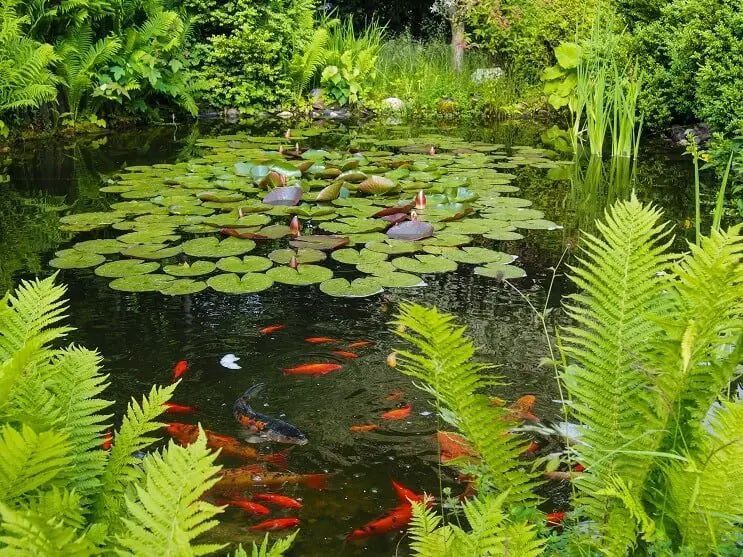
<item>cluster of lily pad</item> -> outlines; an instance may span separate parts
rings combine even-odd
[[[496,242],[521,239],[519,230],[559,228],[526,200],[506,195],[519,190],[510,183],[516,176],[508,171],[524,165],[549,169],[559,165],[547,150],[514,146],[508,155],[502,145],[466,142],[439,136],[383,140],[359,135],[346,152],[302,148],[303,135],[295,131],[290,140],[239,134],[201,140],[205,155],[187,162],[128,167],[101,189],[122,199],[110,203],[110,211],[73,214],[61,218],[61,229],[77,233],[109,228],[122,232],[118,237],[86,240],[58,252],[50,264],[62,269],[95,267],[95,275],[112,279],[111,288],[130,292],[157,291],[167,295],[193,294],[207,288],[233,294],[260,292],[277,283],[296,285],[320,284],[320,291],[332,296],[369,296],[390,288],[424,286],[422,275],[455,271],[460,264],[474,265],[476,275],[509,279],[524,276],[523,270],[512,264],[516,257],[492,248]],[[325,265],[328,257],[363,276],[348,281]]]

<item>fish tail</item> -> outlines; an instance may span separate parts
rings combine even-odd
[[[263,455],[262,454],[261,460],[268,462],[272,464],[279,469],[284,469],[284,470],[288,468],[288,457],[291,451],[291,448],[279,452]]]
[[[233,409],[234,414],[251,414],[253,411],[248,402],[259,393],[264,388],[265,384],[263,383],[259,383],[252,386],[243,393],[235,402]]]
[[[323,474],[312,474],[307,477],[306,482],[307,487],[313,489],[322,490],[327,487],[327,475]]]

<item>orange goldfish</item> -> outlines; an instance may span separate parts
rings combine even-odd
[[[306,343],[315,344],[322,344],[335,343],[339,340],[334,338],[328,337],[309,337],[304,339]]]
[[[294,375],[298,374],[307,375],[322,375],[342,369],[341,365],[333,363],[309,363],[283,369],[284,373]]]
[[[339,357],[347,359],[355,359],[359,357],[359,355],[355,353],[349,351],[339,350],[334,350],[330,353],[332,354]]]
[[[275,324],[263,328],[258,331],[262,334],[270,334],[281,331],[287,328],[287,326],[283,324]]]
[[[348,345],[349,348],[360,348],[372,345],[375,344],[371,341],[355,341],[357,342],[353,342]]]
[[[479,456],[469,442],[459,434],[454,432],[448,432],[438,431],[436,436],[440,449],[442,463],[446,464],[458,458],[465,457],[469,457],[479,459]]]
[[[404,528],[410,521],[412,517],[412,505],[409,503],[405,503],[394,508],[387,514],[368,523],[360,528],[356,529],[347,536],[347,539],[362,539],[374,535],[386,533]]]
[[[181,377],[189,368],[189,363],[184,360],[179,362],[174,366],[173,373],[173,381],[175,381]]]
[[[288,508],[294,508],[298,509],[303,507],[302,503],[290,497],[269,493],[263,493],[261,494],[255,494],[253,497],[254,499],[274,504],[281,507]]]
[[[109,428],[104,434],[103,443],[102,441],[101,448],[104,450],[108,450],[111,448],[113,441],[113,433],[111,429]]]
[[[419,502],[423,501],[423,496],[416,493],[397,482],[391,479],[391,482],[399,500],[403,503],[415,502]]]
[[[560,526],[564,520],[566,512],[562,511],[558,511],[547,514],[546,519],[548,526],[556,527],[554,526]]]
[[[248,530],[253,531],[273,531],[290,528],[300,525],[300,519],[296,518],[279,518],[277,519],[271,519],[249,527]]]
[[[536,397],[533,395],[524,395],[508,407],[508,411],[513,418],[520,421],[540,421],[539,418],[532,413],[533,408],[536,402]]]
[[[166,407],[165,412],[168,413],[189,414],[194,413],[198,411],[198,407],[192,406],[182,405],[171,402],[167,402],[162,405]]]
[[[328,475],[320,473],[312,474],[301,474],[279,473],[265,471],[258,471],[252,466],[226,469],[221,472],[221,477],[213,489],[220,492],[231,492],[256,486],[281,486],[286,484],[305,485],[314,489],[324,489],[327,483]]]
[[[398,401],[405,394],[401,391],[393,391],[387,396],[385,398],[386,401]]]
[[[220,506],[226,505],[239,508],[247,512],[258,515],[265,515],[270,514],[270,509],[260,504],[244,499],[229,499],[225,500],[218,500],[214,503]]]
[[[361,425],[354,425],[349,428],[349,431],[354,432],[367,432],[374,431],[382,429],[380,425],[374,424],[365,424]]]
[[[412,408],[410,405],[406,405],[406,406],[384,412],[381,416],[382,419],[389,420],[401,420],[409,416],[411,412]]]

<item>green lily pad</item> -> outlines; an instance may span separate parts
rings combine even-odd
[[[378,219],[351,217],[345,217],[339,222],[324,222],[319,225],[321,229],[332,233],[341,234],[349,234],[379,231],[386,229],[388,224],[385,220]]]
[[[127,244],[162,244],[179,240],[180,236],[176,234],[171,234],[163,233],[161,231],[140,231],[127,233],[117,237],[118,240]]]
[[[427,286],[427,283],[417,276],[412,274],[399,272],[392,272],[376,275],[375,278],[380,284],[382,286],[386,288],[406,288]]]
[[[489,221],[484,219],[465,219],[463,220],[447,223],[445,229],[447,234],[483,234],[489,232],[493,227]]]
[[[106,255],[107,254],[111,254],[120,253],[124,249],[128,248],[129,246],[120,242],[116,239],[98,239],[79,242],[73,246],[75,250]]]
[[[163,259],[173,257],[181,253],[181,246],[175,246],[171,247],[163,244],[145,244],[141,245],[134,245],[130,248],[123,251],[122,256],[148,260]]]
[[[134,201],[130,201],[113,203],[109,206],[114,210],[129,214],[145,214],[150,213],[159,208],[157,204],[147,201],[132,200]]]
[[[142,274],[138,275],[130,276],[115,279],[108,284],[112,289],[117,290],[131,292],[138,292],[159,291],[166,287],[166,285],[175,280],[172,276],[161,274]]]
[[[397,268],[388,261],[374,261],[376,262],[359,263],[356,267],[357,270],[365,274],[377,275],[378,276],[397,272]]]
[[[273,263],[269,258],[258,256],[245,256],[241,259],[235,256],[220,259],[216,264],[217,268],[228,273],[236,273],[240,274],[249,273],[260,273],[272,267]]]
[[[465,263],[479,265],[495,262],[505,264],[511,263],[516,257],[508,254],[480,247],[465,247],[460,249],[452,248],[442,248],[440,254],[446,258],[461,263]]]
[[[332,250],[343,246],[349,243],[349,237],[330,235],[308,235],[295,238],[289,241],[291,246],[298,249],[307,248],[316,249],[326,251]]]
[[[60,222],[63,226],[62,228],[67,231],[83,232],[105,227],[120,221],[124,219],[126,215],[120,212],[92,212],[88,213],[82,213],[64,216],[60,218]]]
[[[323,282],[332,278],[333,274],[331,270],[321,266],[307,264],[301,265],[296,269],[293,269],[287,266],[276,267],[269,269],[266,273],[267,276],[276,282],[293,285],[309,285]]]
[[[369,233],[352,234],[348,234],[347,237],[349,241],[348,245],[352,246],[357,245],[364,245],[370,242],[382,242],[388,237],[382,232],[367,232]]]
[[[179,277],[188,277],[204,275],[212,273],[216,268],[216,264],[210,261],[199,260],[190,264],[184,263],[185,264],[168,265],[163,267],[163,271],[168,274]]]
[[[524,236],[516,232],[511,231],[507,230],[497,230],[483,235],[483,237],[494,240],[503,241],[512,241],[519,240],[524,238]]]
[[[306,248],[296,250],[290,249],[281,249],[275,250],[268,254],[268,258],[277,264],[286,265],[288,264],[293,256],[296,257],[298,263],[302,264],[319,262],[325,260],[327,256],[324,252],[316,249]]]
[[[426,246],[455,247],[469,243],[473,240],[470,236],[462,234],[454,234],[442,233],[434,237],[425,239],[420,242]]]
[[[335,260],[342,263],[353,265],[357,265],[363,263],[372,263],[386,260],[388,255],[384,253],[372,251],[364,248],[359,251],[355,249],[347,248],[332,252],[331,257]]]
[[[377,175],[373,175],[368,178],[359,184],[358,189],[362,193],[374,195],[383,195],[390,192],[396,188],[396,184],[393,180]]]
[[[476,267],[474,273],[478,275],[494,278],[501,280],[507,280],[511,279],[522,278],[526,276],[525,270],[515,266],[504,264],[492,263],[482,267]]]
[[[206,282],[187,279],[178,279],[166,283],[165,287],[159,290],[161,294],[172,296],[181,295],[187,295],[197,293],[203,291],[207,286]]]
[[[402,240],[389,239],[385,241],[375,241],[369,242],[366,246],[366,248],[372,251],[393,255],[396,254],[413,253],[421,250],[421,244],[417,242]]]
[[[374,201],[370,199],[357,197],[348,197],[346,198],[339,198],[332,201],[333,205],[344,207],[349,207],[365,205],[373,205]]]
[[[331,201],[339,197],[342,185],[342,182],[336,181],[327,186],[320,191],[316,196],[315,201],[322,202]]]
[[[520,221],[540,219],[545,215],[540,211],[530,208],[511,206],[501,206],[489,209],[487,213],[491,218],[495,218],[504,221]]]
[[[102,264],[95,269],[94,273],[99,276],[109,278],[119,278],[151,273],[157,270],[161,266],[156,262],[146,262],[134,259],[121,259],[123,260],[114,261]]]
[[[208,286],[214,290],[219,292],[231,294],[248,294],[263,291],[271,287],[275,282],[265,274],[248,272],[241,277],[233,273],[220,274],[212,277],[207,281]]]
[[[514,221],[513,224],[518,228],[524,229],[545,230],[554,230],[561,229],[563,227],[551,221],[542,219],[535,219],[533,220]]]
[[[255,213],[247,214],[242,217],[236,212],[231,213],[216,215],[206,218],[202,223],[219,228],[229,227],[227,228],[243,228],[261,226],[267,225],[271,222],[271,218],[267,215]]]
[[[61,269],[74,269],[98,266],[106,260],[105,256],[96,253],[80,251],[73,249],[62,250],[56,254],[57,256],[49,262],[50,266]]]
[[[392,264],[400,270],[418,274],[451,272],[457,270],[457,263],[443,257],[427,255],[418,255],[414,258],[410,257],[399,257],[392,260]]]
[[[189,215],[194,216],[207,216],[213,214],[215,211],[211,208],[201,206],[184,204],[172,204],[167,207],[168,212],[173,215],[181,215],[185,216]]]
[[[320,290],[326,294],[335,297],[366,297],[382,293],[383,289],[376,278],[368,277],[355,279],[350,284],[348,280],[341,278],[336,278],[324,281],[320,285]]]
[[[200,257],[219,258],[244,254],[253,250],[256,245],[253,240],[230,237],[221,241],[213,237],[193,239],[183,243],[181,247],[184,253],[193,257]]]

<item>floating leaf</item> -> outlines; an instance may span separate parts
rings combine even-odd
[[[60,218],[60,223],[65,226],[63,230],[80,232],[93,230],[99,228],[105,227],[120,221],[124,219],[126,215],[120,212],[90,212],[64,216]]]
[[[533,229],[552,230],[561,229],[563,227],[551,221],[542,219],[535,219],[531,220],[515,221],[513,224],[517,227],[523,229]]]
[[[516,259],[515,256],[481,247],[465,247],[460,249],[450,248],[442,248],[440,254],[446,258],[461,263],[475,264],[478,265],[495,262],[505,264],[510,263]]]
[[[398,270],[388,261],[376,261],[374,262],[360,263],[355,267],[358,271],[366,274],[381,275],[393,273]]]
[[[179,240],[181,236],[174,234],[164,234],[160,231],[138,231],[136,232],[132,232],[118,236],[116,240],[129,244],[162,244]]]
[[[359,250],[348,248],[332,252],[331,257],[335,260],[339,262],[352,265],[356,265],[364,263],[372,263],[387,260],[387,254],[379,252],[376,252],[366,249]]]
[[[389,237],[394,239],[415,241],[424,239],[432,236],[434,232],[433,226],[429,223],[418,221],[406,221],[394,225],[386,232]]]
[[[414,258],[410,257],[399,257],[392,260],[392,264],[400,270],[418,274],[451,272],[457,269],[457,263],[446,258],[432,255],[418,255]]]
[[[75,250],[93,253],[104,254],[112,254],[119,253],[124,249],[128,248],[129,246],[120,242],[116,239],[98,239],[79,242],[73,246]]]
[[[476,267],[474,273],[478,275],[485,276],[502,280],[507,280],[511,279],[522,278],[526,276],[525,270],[515,266],[504,264],[492,263],[482,267]]]
[[[251,172],[254,165],[251,163],[236,163],[234,166],[234,171],[237,176],[252,176]]]
[[[113,203],[109,206],[114,210],[129,214],[147,214],[159,209],[159,206],[149,201],[144,201],[135,200],[131,201]]]
[[[374,278],[359,278],[350,283],[348,280],[341,278],[337,278],[324,281],[320,285],[320,290],[325,294],[336,297],[366,297],[382,293],[383,289],[378,281]]]
[[[274,189],[263,198],[262,202],[265,204],[275,206],[293,206],[298,204],[301,198],[303,191],[302,186],[294,186],[290,187],[279,187]]]
[[[146,262],[134,259],[121,259],[123,260],[114,261],[102,264],[95,269],[94,273],[99,276],[109,278],[118,278],[151,273],[157,270],[161,266],[156,262]]]
[[[172,296],[179,295],[188,295],[200,292],[206,289],[207,285],[205,282],[188,279],[179,279],[166,283],[164,288],[160,289],[161,294]]]
[[[269,224],[272,220],[269,216],[261,214],[248,214],[240,217],[236,211],[235,213],[216,215],[206,218],[202,223],[219,228],[245,228],[261,226]]]
[[[274,267],[265,272],[268,277],[277,282],[293,285],[308,285],[322,282],[330,279],[333,275],[332,271],[324,267],[309,264],[301,265],[296,269],[293,269],[287,266]]]
[[[369,242],[366,246],[368,250],[388,254],[396,254],[413,253],[421,250],[421,244],[411,241],[403,240],[390,239],[383,241],[375,241]]]
[[[261,273],[247,273],[241,277],[233,273],[225,273],[225,274],[213,276],[206,282],[212,290],[229,294],[250,294],[269,289],[273,284],[273,280],[269,277]]]
[[[275,250],[268,254],[268,258],[277,264],[286,265],[289,263],[292,257],[296,257],[298,263],[302,264],[307,263],[313,263],[323,261],[327,258],[326,254],[321,250],[309,248],[303,248],[298,250],[288,249],[281,249]]]
[[[320,191],[314,200],[320,202],[331,201],[338,198],[340,194],[342,186],[342,182],[336,181],[327,186]]]
[[[105,256],[91,252],[80,251],[72,249],[58,251],[57,256],[49,262],[50,266],[61,269],[72,269],[92,267],[99,265],[106,260]]]
[[[401,288],[420,287],[427,286],[427,283],[417,276],[412,274],[397,272],[393,272],[389,273],[383,273],[375,276],[381,286],[388,288]]]
[[[162,270],[167,274],[179,277],[188,277],[204,275],[212,273],[216,268],[216,264],[210,261],[199,260],[189,264],[165,265]]]
[[[166,287],[168,283],[174,281],[174,277],[164,274],[143,274],[118,278],[109,283],[110,288],[117,290],[131,292],[136,292],[159,291]]]
[[[434,236],[436,237],[424,239],[421,243],[424,245],[431,246],[454,247],[470,243],[472,239],[470,236],[462,234],[455,234],[444,233]]]
[[[390,192],[396,188],[395,182],[382,176],[374,175],[368,178],[359,184],[358,188],[360,192],[373,195],[382,195]]]
[[[255,242],[249,239],[243,239],[232,237],[225,239],[220,242],[217,238],[211,237],[194,239],[183,243],[181,247],[184,253],[193,257],[202,257],[219,258],[240,255],[252,251],[255,247]]]
[[[389,225],[384,221],[376,219],[351,217],[347,217],[340,220],[343,222],[324,222],[320,224],[320,228],[329,232],[334,233],[349,234],[370,232],[384,230]]]
[[[345,198],[341,197],[332,201],[333,205],[345,207],[349,207],[365,205],[373,205],[374,201],[370,199],[365,198],[353,197],[349,197]]]
[[[346,182],[355,184],[363,182],[369,178],[367,174],[356,170],[351,171],[343,172],[337,176],[337,182]]]
[[[332,235],[308,235],[306,236],[302,236],[292,240],[289,242],[291,246],[298,249],[309,248],[327,251],[341,247],[349,243],[349,238],[347,237]]]
[[[483,237],[494,240],[503,241],[511,241],[523,239],[524,236],[516,232],[511,231],[507,230],[497,230],[483,235]]]
[[[170,247],[163,244],[146,244],[142,245],[135,245],[128,249],[123,251],[122,255],[139,259],[145,259],[149,260],[169,258],[181,253],[181,246],[176,246]]]
[[[199,192],[196,196],[197,198],[203,201],[215,202],[219,204],[234,202],[238,202],[244,199],[244,195],[240,193],[221,190],[210,190]]]
[[[256,256],[245,256],[241,259],[233,256],[221,259],[215,264],[219,269],[228,273],[236,273],[240,274],[247,273],[260,273],[272,267],[273,262],[266,257]]]
[[[488,220],[482,219],[463,219],[465,220],[447,223],[445,229],[448,234],[483,234],[489,232],[494,227]]]

